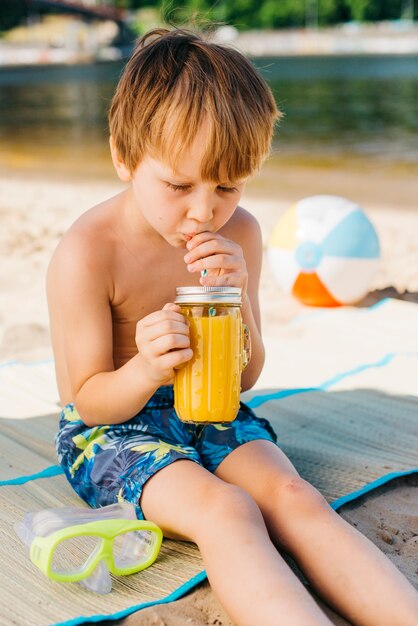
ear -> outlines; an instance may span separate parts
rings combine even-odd
[[[112,159],[115,168],[118,176],[121,181],[125,182],[129,182],[132,178],[130,172],[123,162],[120,159],[112,136],[111,135],[109,140]]]

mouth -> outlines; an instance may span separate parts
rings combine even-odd
[[[190,234],[181,233],[183,238],[187,242],[189,241],[197,235],[202,233],[203,232],[209,232],[208,230],[204,230],[202,231],[194,232]]]

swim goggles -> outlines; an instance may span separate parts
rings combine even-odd
[[[15,530],[28,547],[30,560],[50,579],[59,582],[79,582],[90,590],[103,594],[111,591],[112,584],[109,572],[116,576],[124,576],[139,572],[153,564],[158,555],[163,538],[161,529],[154,523],[137,519],[134,507],[126,503],[113,505],[94,510],[79,508],[51,509],[34,513],[26,513],[23,523],[15,524]]]

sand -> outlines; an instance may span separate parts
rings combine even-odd
[[[94,204],[118,192],[122,187],[115,177],[94,180],[54,177],[50,180],[45,176],[12,171],[0,172],[0,361],[40,358],[51,354],[44,286],[45,273],[50,256],[59,238],[77,216]],[[317,161],[313,163],[283,158],[277,162],[267,164],[260,178],[249,186],[242,204],[256,215],[261,224],[265,243],[279,215],[296,199],[318,193],[332,193],[349,197],[362,205],[379,233],[383,259],[380,271],[371,287],[371,293],[365,304],[375,301],[384,295],[397,295],[418,302],[418,214],[416,203],[418,196],[418,166],[380,162],[372,164],[359,161]],[[386,487],[363,502],[346,508],[344,516],[374,541],[408,576],[418,588],[418,577],[416,567],[418,552],[418,485],[410,479],[399,488]],[[189,624],[196,626],[211,624],[230,626],[231,622],[207,585],[203,584],[199,589],[173,604],[146,609],[125,619],[126,626],[142,625],[179,626]],[[264,332],[272,337],[279,326],[305,309],[298,302],[280,292],[265,261],[262,274],[260,299]],[[337,626],[348,623],[334,614],[329,613]]]

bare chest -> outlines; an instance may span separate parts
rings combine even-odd
[[[164,305],[170,302],[174,302],[176,286],[193,285],[199,285],[199,274],[192,274],[188,272],[183,257],[187,250],[173,250],[173,254],[168,258],[161,260],[150,256],[134,257],[130,254],[121,253],[115,266],[115,271],[113,279],[114,291],[110,299],[112,318],[114,365],[119,368],[136,353],[135,333],[137,322],[152,313],[162,309]]]

